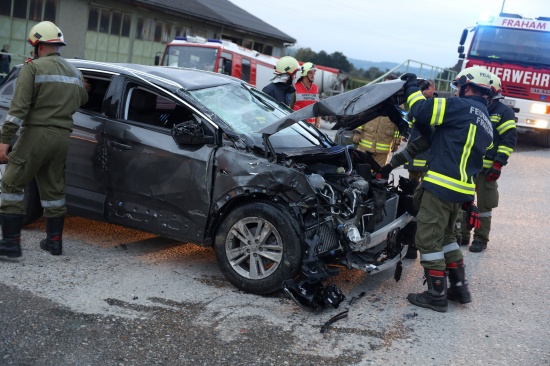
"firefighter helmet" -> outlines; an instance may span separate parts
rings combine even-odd
[[[476,66],[467,68],[461,71],[451,83],[451,86],[456,89],[459,87],[466,85],[474,85],[482,89],[485,93],[489,95],[493,95],[493,91],[492,87],[493,81],[493,74],[483,67]]]
[[[310,62],[307,62],[303,64],[301,68],[301,76],[303,77],[307,76],[308,72],[311,71],[316,71],[317,69],[314,64]]]
[[[60,29],[53,23],[49,21],[42,21],[32,27],[29,33],[28,41],[32,46],[36,46],[40,43],[44,43],[61,45],[65,46],[64,38],[62,33]]]
[[[492,76],[493,82],[492,86],[491,86],[493,91],[493,95],[492,99],[503,99],[504,97],[501,92],[502,92],[502,86],[501,81],[499,77],[493,74]]]
[[[275,66],[275,73],[278,74],[285,74],[294,75],[300,68],[300,66],[298,62],[294,57],[290,56],[282,56],[277,62]]]

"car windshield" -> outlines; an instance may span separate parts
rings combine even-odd
[[[197,100],[220,118],[238,134],[247,136],[253,139],[256,145],[262,146],[262,135],[258,131],[289,114],[291,111],[246,84],[230,83],[218,86],[199,90],[194,90],[190,92]],[[319,133],[311,126],[304,122],[299,122],[272,135],[269,140],[275,149],[304,149],[318,147],[320,142]]]

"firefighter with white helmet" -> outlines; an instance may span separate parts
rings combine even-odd
[[[32,27],[29,33],[28,41],[34,48],[34,59],[29,60],[21,69],[18,77],[17,84],[10,107],[2,128],[0,140],[0,162],[8,164],[2,179],[0,212],[3,238],[0,242],[0,256],[20,257],[22,253],[20,243],[21,230],[25,216],[25,189],[29,182],[36,178],[46,223],[47,238],[40,242],[40,247],[54,255],[60,255],[62,251],[62,232],[66,210],[65,201],[65,164],[69,141],[73,125],[73,115],[79,107],[87,102],[88,96],[81,72],[60,56],[60,47],[66,45],[62,32],[53,22],[43,21]],[[8,156],[8,151],[20,127],[23,127],[13,148]]]
[[[504,97],[501,93],[502,88],[501,81],[497,76],[493,75],[493,81],[492,86],[493,92],[493,96],[488,108],[493,129],[493,147],[487,151],[483,161],[483,168],[477,177],[476,186],[477,205],[479,209],[480,223],[480,227],[474,229],[474,239],[468,250],[472,252],[481,252],[485,250],[489,239],[489,235],[491,227],[492,209],[498,206],[499,197],[497,180],[499,179],[502,167],[506,165],[509,158],[515,147],[517,138],[517,132],[515,120],[515,113],[511,108],[500,101]],[[461,226],[461,234],[460,243],[463,245],[468,245],[470,240],[470,231],[464,223]]]
[[[420,253],[420,261],[424,269],[428,290],[421,293],[410,293],[407,298],[412,304],[441,312],[447,311],[448,300],[457,301],[463,304],[471,302],[471,298],[466,280],[463,256],[456,239],[454,228],[461,206],[470,213],[469,223],[478,227],[479,219],[473,204],[475,192],[475,176],[483,167],[483,158],[487,150],[492,147],[493,129],[487,108],[488,100],[493,94],[492,86],[493,82],[492,74],[484,68],[472,67],[463,70],[452,83],[457,90],[458,97],[426,99],[418,86],[416,74],[404,74],[401,78],[405,81],[404,88],[411,115],[423,136],[409,144],[414,145],[419,141],[426,141],[424,152],[429,148],[431,152],[428,163],[429,168],[422,180],[422,195],[417,216],[417,229],[415,241]],[[382,176],[387,176],[392,169],[412,158],[408,147],[404,152],[395,155],[389,164],[380,169]],[[450,287],[447,291],[447,270],[449,274]]]
[[[300,76],[295,85],[296,92],[295,102],[293,108],[294,110],[298,110],[308,106],[318,101],[319,101],[319,94],[317,85],[314,82],[315,73],[318,70],[312,62],[305,62],[300,69]],[[316,127],[320,128],[321,117],[316,117],[314,118],[309,118],[308,122],[316,125]]]
[[[275,75],[271,81],[271,83],[264,87],[262,91],[272,97],[276,100],[292,108],[292,98],[296,90],[293,85],[295,81],[295,77],[300,68],[298,61],[293,56],[284,56],[279,59],[274,68]]]

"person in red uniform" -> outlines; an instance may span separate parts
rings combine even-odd
[[[301,75],[295,85],[296,93],[296,100],[293,109],[298,110],[308,106],[318,101],[319,101],[319,94],[317,85],[314,82],[315,73],[317,69],[314,64],[310,62],[305,62],[301,68]],[[317,128],[320,128],[321,117],[309,118],[307,122],[314,123]]]

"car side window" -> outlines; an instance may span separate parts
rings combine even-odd
[[[80,108],[87,111],[101,113],[102,109],[102,104],[111,81],[111,79],[107,77],[101,77],[90,75],[84,75],[84,80],[90,84],[90,89],[88,92],[88,102]]]
[[[162,127],[170,129],[176,124],[193,118],[191,111],[168,98],[139,87],[130,88],[128,95],[128,99],[126,111],[126,119],[133,121],[139,122],[158,127]]]

